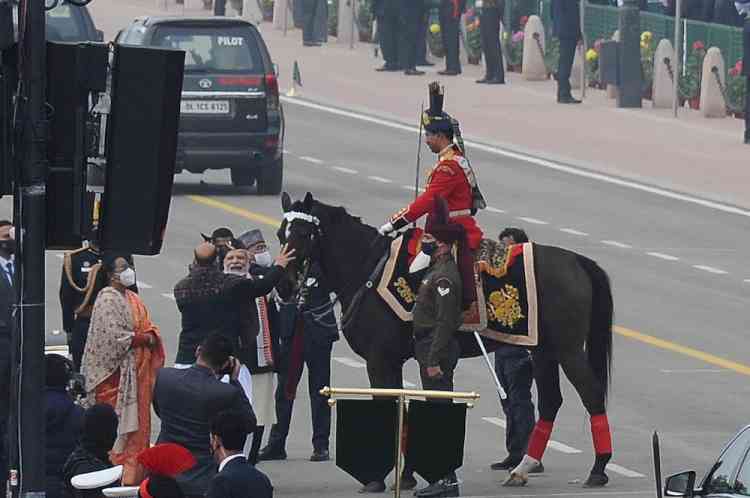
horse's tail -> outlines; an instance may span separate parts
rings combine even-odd
[[[578,261],[589,276],[592,286],[592,304],[590,330],[585,346],[589,363],[602,386],[605,402],[607,398],[611,377],[612,351],[613,334],[612,330],[613,324],[613,301],[610,282],[608,275],[596,262],[579,254]]]

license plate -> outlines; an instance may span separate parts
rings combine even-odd
[[[181,100],[181,114],[229,114],[230,110],[229,101],[215,100]]]

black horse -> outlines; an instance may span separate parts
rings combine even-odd
[[[609,480],[603,470],[611,455],[611,441],[605,408],[611,369],[613,304],[608,276],[594,261],[565,249],[534,244],[534,257],[537,282],[539,321],[538,345],[532,352],[535,380],[537,384],[540,419],[533,431],[524,462],[511,473],[506,485],[526,485],[528,470],[541,458],[550,437],[553,422],[562,403],[559,378],[559,366],[576,389],[590,415],[596,460],[586,485],[603,486]],[[379,296],[364,284],[391,241],[341,207],[330,206],[317,201],[309,192],[303,201],[293,202],[285,192],[281,198],[285,217],[278,233],[280,240],[296,250],[297,259],[289,271],[298,273],[310,261],[318,261],[345,311],[344,334],[353,351],[366,360],[370,383],[372,388],[402,388],[402,370],[404,362],[414,355],[411,324],[400,320]],[[463,358],[481,354],[472,334],[459,332]],[[491,351],[494,341],[486,340]]]

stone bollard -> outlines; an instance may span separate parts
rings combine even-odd
[[[580,89],[582,85],[582,71],[583,57],[582,52],[583,48],[583,44],[579,44],[576,48],[573,65],[572,64],[571,76],[570,81],[572,89]]]
[[[725,88],[725,64],[720,50],[716,47],[710,47],[706,54],[703,65],[701,84],[700,107],[701,112],[704,117],[715,118],[723,118],[727,115],[725,102],[722,93],[722,88]],[[717,74],[720,81],[717,81]]]
[[[667,39],[661,39],[655,52],[654,59],[653,68],[652,104],[654,108],[672,108],[674,84],[673,75],[675,68],[674,58],[675,54],[671,42]]]
[[[535,15],[531,15],[528,20],[524,30],[524,38],[522,64],[522,74],[525,80],[532,81],[548,80],[548,74],[543,55],[543,52],[546,48],[545,33],[543,24],[540,18]]]
[[[273,19],[273,28],[277,30],[284,30],[284,19],[286,18],[288,30],[294,28],[293,15],[290,4],[291,0],[274,0]]]
[[[353,17],[359,10],[362,6],[356,4],[357,0],[339,0],[338,5],[338,15],[337,42],[349,45],[359,41],[358,27]]]
[[[242,14],[242,18],[256,25],[260,25],[263,20],[263,13],[259,5],[257,0],[243,0]]]
[[[606,89],[607,93],[607,97],[610,99],[617,99],[618,95],[618,88],[616,85],[608,84]],[[620,42],[619,30],[613,34],[612,40]]]

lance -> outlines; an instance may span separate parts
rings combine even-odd
[[[503,400],[507,399],[507,395],[503,388],[491,363],[488,354],[479,334],[477,331],[474,331],[474,335],[479,346],[481,350],[487,366],[489,370],[491,375],[495,382],[497,391],[502,401]]]
[[[416,166],[415,189],[415,200],[417,199],[419,192],[419,179],[420,175],[421,155],[421,149],[423,129],[423,125],[424,103],[422,103],[421,108],[419,119],[418,141],[417,150]]]

